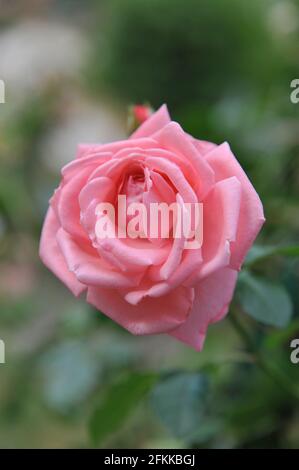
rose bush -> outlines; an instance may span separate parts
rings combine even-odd
[[[135,335],[167,333],[199,350],[203,344],[208,325],[222,319],[227,312],[236,283],[237,275],[248,250],[256,237],[265,219],[261,202],[254,188],[226,143],[218,145],[195,139],[183,131],[178,123],[171,121],[165,104],[138,128],[129,139],[108,144],[86,145],[79,146],[77,158],[62,169],[62,181],[50,201],[50,206],[44,223],[40,244],[40,256],[46,266],[77,296],[87,291],[87,301]],[[147,204],[153,201],[172,203],[178,193],[184,202],[201,202],[203,206],[203,243],[201,248],[196,250],[185,250],[181,242],[172,238],[163,240],[141,239],[98,239],[95,232],[96,218],[96,208],[99,202],[115,202],[120,191],[130,200],[143,202]]]

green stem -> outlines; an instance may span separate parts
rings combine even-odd
[[[245,344],[247,349],[252,355],[256,363],[265,374],[272,380],[282,389],[288,394],[297,400],[299,400],[299,391],[287,375],[278,367],[270,361],[266,359],[262,353],[256,348],[256,344],[252,337],[244,326],[240,320],[240,316],[241,312],[236,308],[232,308],[228,316],[234,328],[242,339]]]

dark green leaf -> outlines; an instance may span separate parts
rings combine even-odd
[[[244,271],[240,274],[238,284],[237,297],[244,311],[257,320],[268,325],[272,325],[278,327],[283,327],[287,325],[292,315],[292,304],[289,296],[286,290],[282,285],[274,283],[262,278],[254,276],[246,271]]]
[[[152,388],[157,376],[153,373],[132,373],[110,387],[106,392],[100,403],[93,413],[90,422],[90,429],[91,437],[96,445],[112,433],[119,429],[126,419],[144,397],[147,392]]]

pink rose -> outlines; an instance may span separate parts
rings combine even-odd
[[[79,146],[77,158],[62,169],[62,181],[52,197],[43,228],[40,244],[40,256],[45,265],[77,296],[87,290],[87,301],[132,333],[137,335],[167,333],[199,350],[202,348],[208,325],[220,320],[226,315],[236,283],[237,275],[247,252],[264,222],[263,208],[258,195],[227,144],[217,145],[195,139],[185,133],[178,123],[172,121],[164,104],[160,109],[145,121],[129,139],[108,144],[83,145]],[[147,203],[154,201],[171,203],[179,195],[183,202],[201,202],[203,206],[203,243],[201,248],[186,250],[179,239],[170,238],[161,240],[117,238],[98,239],[95,230],[97,219],[96,208],[99,203],[107,201],[114,204],[120,192],[132,200]]]

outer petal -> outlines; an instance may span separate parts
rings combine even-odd
[[[95,233],[96,219],[97,221],[96,211],[97,205],[102,202],[111,202],[113,195],[116,191],[114,182],[110,178],[104,177],[100,177],[88,182],[82,189],[77,200],[79,200],[79,209],[81,229],[83,226],[87,234],[88,233],[90,241],[94,241],[96,237]]]
[[[154,113],[131,135],[131,139],[146,137],[150,136],[162,128],[171,121],[168,111],[167,106],[164,104]]]
[[[190,135],[193,144],[202,156],[204,156],[205,155],[216,147],[217,147],[217,144],[210,142],[196,139],[191,136]]]
[[[195,296],[193,306],[189,316],[186,322],[175,330],[170,333],[174,337],[198,350],[202,349],[206,333],[209,323],[213,323],[220,320],[227,312],[228,306],[232,298],[237,278],[237,271],[227,268],[223,268],[214,273],[198,284],[195,288]]]
[[[89,154],[83,158],[78,158],[73,160],[67,164],[62,168],[61,173],[63,177],[64,182],[66,182],[80,172],[89,167],[90,174],[96,166],[97,167],[105,162],[110,160],[113,154],[110,152],[103,152],[101,153],[93,153]]]
[[[47,213],[42,232],[39,251],[40,257],[45,265],[70,289],[75,296],[79,296],[86,288],[86,286],[80,283],[73,274],[69,271],[65,261],[56,240],[56,234],[60,227],[53,209],[50,207]]]
[[[59,191],[55,192],[54,196],[51,201],[52,206],[56,212],[60,224],[66,231],[72,235],[83,239],[87,239],[87,236],[80,223],[79,193],[86,183],[89,173],[88,168],[85,168],[68,181],[67,183],[60,186]]]
[[[230,266],[234,269],[240,269],[247,252],[251,246],[265,220],[263,212],[263,207],[258,195],[245,173],[231,151],[228,144],[224,143],[213,150],[206,155],[206,159],[214,170],[217,181],[233,176],[237,177],[241,184],[242,192],[239,223],[235,243],[232,245]]]
[[[193,301],[193,289],[180,287],[169,294],[159,298],[146,297],[137,305],[131,305],[115,290],[91,287],[88,287],[87,301],[132,333],[138,335],[155,334],[168,332],[185,322],[189,314]]]
[[[99,150],[101,148],[101,144],[83,143],[82,144],[78,144],[77,149],[76,158],[78,159],[83,158],[95,152],[95,150]]]
[[[195,285],[196,281],[208,276],[219,269],[230,265],[231,248],[236,238],[240,213],[241,189],[241,185],[239,181],[235,176],[221,181],[216,184],[203,203],[204,212],[203,225],[203,244],[202,248],[203,262],[200,268],[188,281],[187,285]]]
[[[123,149],[127,149],[133,147],[138,147],[143,149],[148,148],[155,145],[155,141],[149,138],[132,139],[132,137],[129,139],[117,141],[111,143],[99,144],[94,143],[92,144],[79,144],[77,150],[77,154],[76,158],[79,159],[84,157],[97,156],[100,158],[108,152],[113,154]]]

